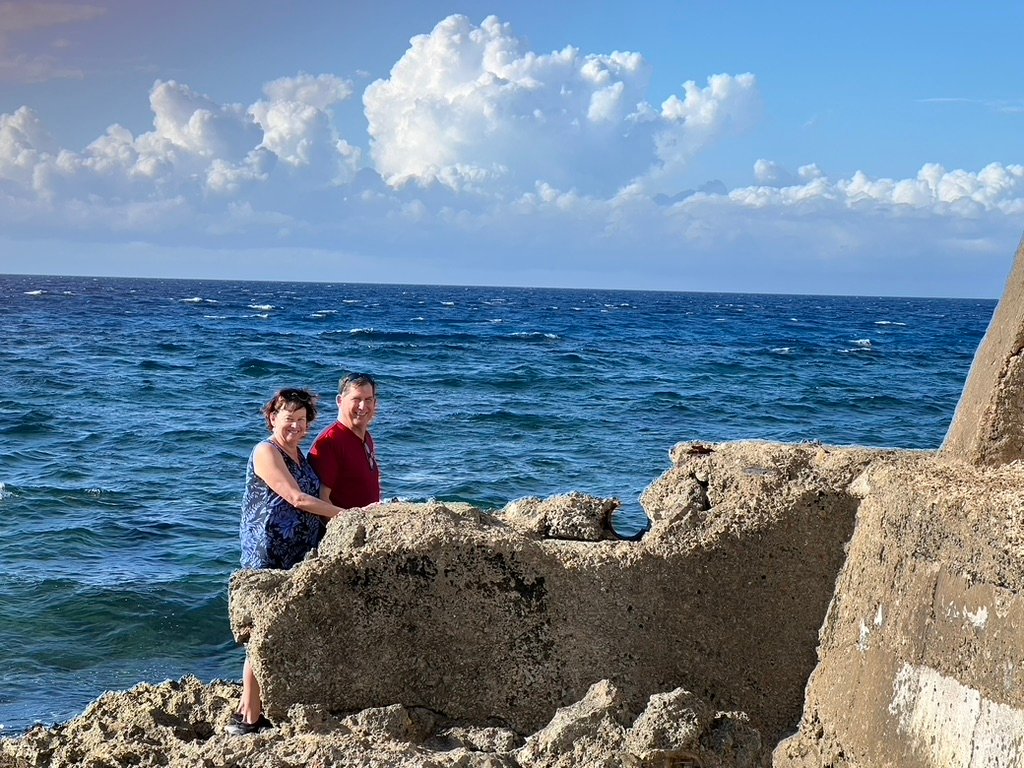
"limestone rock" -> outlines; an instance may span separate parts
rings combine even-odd
[[[523,510],[501,517],[441,504],[384,504],[344,515],[331,522],[318,553],[279,578],[252,571],[239,572],[232,580],[231,614],[236,634],[249,633],[249,650],[270,717],[282,718],[293,704],[316,705],[331,713],[394,705],[428,708],[454,721],[503,726],[525,735],[543,727],[555,710],[580,700],[595,681],[610,679],[630,706],[639,711],[650,695],[681,686],[708,700],[717,711],[747,711],[753,726],[771,743],[797,727],[806,679],[814,665],[817,636],[844,554],[858,500],[846,488],[868,463],[894,452],[730,442],[699,453],[676,451],[674,467],[648,488],[643,500],[655,524],[640,542],[545,539],[510,522],[534,517]],[[524,505],[549,521],[552,510],[607,509],[605,501],[572,495]],[[675,499],[691,499],[694,482],[701,486],[700,504],[676,504]]]
[[[494,514],[497,518],[517,529],[543,537],[583,541],[597,541],[608,538],[615,538],[610,523],[612,513],[621,505],[616,499],[600,499],[579,493],[564,494],[543,500],[533,497],[529,497],[511,502]]]
[[[647,708],[627,731],[623,764],[627,768],[657,768],[674,765],[695,765],[704,768],[756,768],[765,764],[769,755],[762,748],[760,736],[749,724],[744,713],[714,712],[707,702],[682,688],[651,696]]]
[[[616,687],[605,679],[592,685],[582,700],[567,707],[559,708],[551,722],[535,735],[531,736],[516,756],[522,768],[619,768],[622,764],[623,745],[625,737],[624,723],[629,723],[624,700]]]
[[[239,686],[218,681],[205,686],[192,677],[155,686],[144,684],[126,692],[106,694],[73,721],[53,728],[38,727],[19,739],[0,739],[0,766],[7,768],[114,768],[144,766],[243,768],[345,767],[356,768],[536,768],[543,766],[587,767],[681,764],[677,762],[637,763],[623,745],[630,717],[615,686],[604,680],[591,687],[584,699],[555,713],[551,723],[525,741],[508,729],[489,726],[447,724],[429,711],[394,705],[346,715],[335,715],[305,704],[290,708],[287,719],[261,734],[238,737],[226,735],[223,730],[239,694]],[[746,768],[756,763],[729,762],[737,744],[750,743],[750,730],[743,731],[742,716],[718,712],[700,737],[699,764],[708,768]],[[645,712],[645,732],[670,732],[675,710],[661,706],[658,717]],[[708,711],[707,704],[687,698],[689,705]],[[728,732],[730,724],[740,729]]]
[[[947,455],[977,464],[996,465],[1024,458],[1024,338],[1024,240],[1022,240],[1004,291],[984,338],[976,353],[970,373],[942,448]]]
[[[854,486],[862,497],[856,530],[821,635],[820,660],[809,683],[800,732],[776,748],[774,764],[780,768],[819,768],[823,766],[926,767],[1024,766],[1024,597],[1024,464],[987,468],[923,456],[914,460],[872,466]]]
[[[714,712],[706,702],[680,687],[671,693],[651,695],[648,706],[631,727],[626,737],[626,746],[631,753],[637,756],[644,762],[651,762],[652,758],[671,757],[695,753],[699,746],[699,739],[714,717]]]

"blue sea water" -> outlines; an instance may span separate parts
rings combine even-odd
[[[646,524],[637,496],[669,466],[668,451],[676,441],[758,439],[932,449],[940,445],[995,304],[994,300],[745,295],[507,288],[145,280],[71,277],[0,276],[0,446],[0,735],[71,718],[103,691],[183,676],[238,679],[243,654],[230,639],[225,588],[238,559],[238,514],[246,457],[264,433],[259,407],[280,386],[306,386],[320,393],[326,408],[313,430],[330,424],[337,377],[347,371],[370,371],[380,384],[380,413],[374,429],[387,497],[465,501],[495,509],[513,498],[579,491],[623,501],[615,523],[622,534],[635,534]]]

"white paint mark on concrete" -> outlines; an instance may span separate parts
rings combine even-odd
[[[974,689],[929,667],[904,664],[894,681],[894,694],[888,710],[897,718],[897,729],[908,737],[915,752],[936,768],[1024,768],[1024,710],[989,700]]]
[[[864,621],[862,619],[860,623],[859,637],[857,645],[859,651],[864,652],[869,649],[868,641],[871,631]]]
[[[986,606],[981,606],[975,612],[971,612],[965,605],[964,610],[964,614],[966,617],[976,629],[983,629],[986,623],[988,616],[988,610]]]

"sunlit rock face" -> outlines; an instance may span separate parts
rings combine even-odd
[[[773,763],[780,768],[815,768],[826,766],[968,768],[1024,766],[1024,463],[1024,252],[1022,244],[1003,295],[979,350],[942,450],[935,456],[908,457],[898,464],[874,464],[855,482],[852,490],[862,498],[852,541],[821,636],[820,661],[810,680],[799,733],[776,748]]]
[[[998,305],[986,334],[976,354],[969,377],[942,449],[945,455],[981,465],[996,466],[1024,458],[1024,332],[1024,240],[1022,240],[1002,298]]]
[[[288,573],[240,572],[232,580],[231,617],[236,637],[246,640],[271,718],[300,703],[345,712],[394,704],[428,708],[458,720],[501,725],[527,735],[548,723],[556,709],[581,700],[592,684],[605,678],[615,685],[627,709],[639,713],[650,695],[684,687],[719,711],[744,711],[767,744],[795,730],[822,622],[852,529],[857,501],[847,486],[871,461],[897,460],[893,452],[752,443],[709,445],[680,444],[673,452],[673,468],[652,484],[642,499],[653,526],[640,542],[615,541],[606,523],[614,503],[580,495],[517,501],[494,514],[440,504],[387,504],[347,514],[332,522],[318,553]]]
[[[868,766],[1024,766],[1024,539],[1024,465],[980,469],[957,461],[923,457],[896,465],[874,466],[855,483],[855,491],[863,496],[851,545],[821,637],[820,661],[810,681],[800,733],[776,750],[775,765],[808,768],[829,765]]]

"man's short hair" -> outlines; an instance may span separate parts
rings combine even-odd
[[[350,388],[368,385],[371,387],[374,394],[376,397],[377,389],[376,382],[370,374],[364,373],[350,373],[339,379],[338,391],[340,395],[344,395]]]

